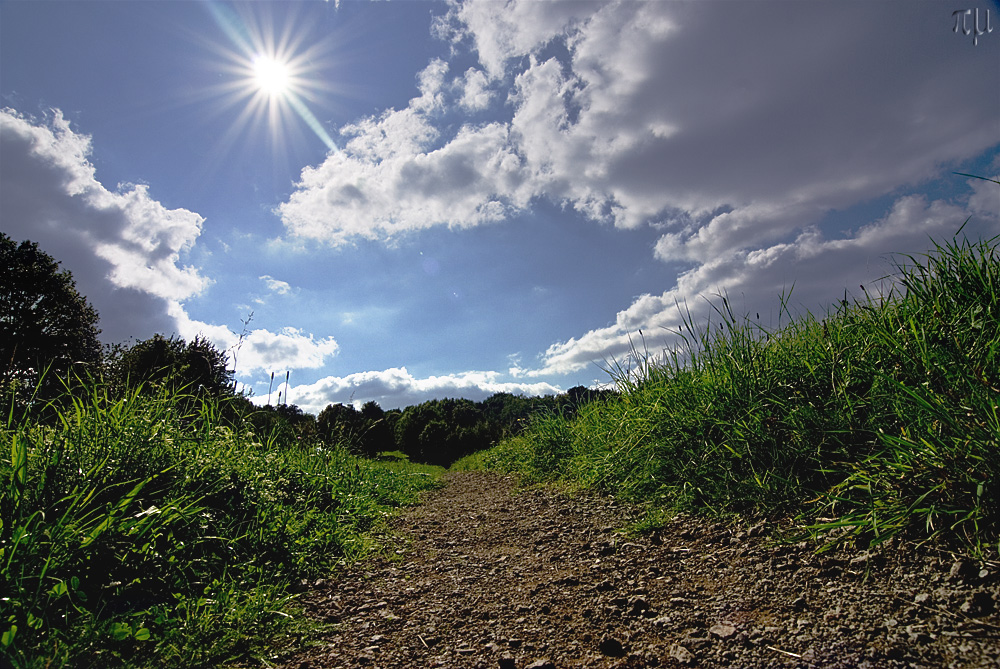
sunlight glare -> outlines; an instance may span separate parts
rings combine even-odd
[[[255,82],[262,91],[272,96],[278,96],[283,95],[289,90],[290,78],[289,70],[287,65],[269,56],[261,55],[254,58],[253,65]]]
[[[331,152],[339,150],[334,141],[306,103],[315,101],[318,93],[330,87],[318,75],[317,63],[322,63],[330,42],[318,43],[306,48],[301,42],[302,32],[295,29],[294,17],[288,21],[282,30],[278,30],[267,16],[247,11],[236,11],[220,1],[209,0],[205,5],[216,23],[230,39],[233,49],[215,49],[231,62],[227,69],[235,76],[222,88],[227,104],[243,105],[243,109],[227,136],[232,141],[240,129],[255,121],[264,121],[276,143],[283,142],[292,116],[297,116]]]

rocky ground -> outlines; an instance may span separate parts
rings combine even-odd
[[[518,490],[513,479],[481,472],[449,474],[446,487],[429,494],[424,503],[398,519],[396,544],[383,559],[362,564],[330,580],[313,583],[303,597],[308,613],[331,626],[325,640],[287,659],[283,667],[298,669],[353,667],[555,668],[570,667],[1000,667],[1000,563],[969,561],[943,550],[898,543],[871,553],[853,549],[816,554],[814,543],[776,543],[771,526],[735,527],[682,517],[658,531],[637,537],[620,532],[638,517],[636,510],[608,498],[591,495],[568,496],[549,489]]]

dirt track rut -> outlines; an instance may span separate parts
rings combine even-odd
[[[620,531],[639,517],[635,509],[597,495],[568,496],[550,489],[518,490],[513,479],[483,472],[449,473],[446,485],[396,520],[397,534],[387,556],[346,570],[335,578],[310,585],[302,600],[309,614],[331,625],[331,631],[319,644],[296,653],[282,666],[298,669],[446,667],[520,669],[579,667],[1000,667],[1000,564],[969,561],[942,550],[898,544],[874,553],[853,550],[815,554],[815,544],[781,544],[770,538],[770,527],[733,527],[680,516],[655,533],[630,537]]]

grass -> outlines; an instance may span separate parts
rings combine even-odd
[[[221,420],[221,405],[180,396],[138,394],[115,398],[97,383],[50,412],[56,419],[46,423],[8,418],[0,437],[0,573],[0,658],[17,667],[202,667],[263,661],[283,639],[293,643],[309,631],[295,609],[295,587],[300,580],[326,576],[339,566],[362,557],[376,548],[374,536],[397,506],[414,503],[420,490],[434,485],[440,469],[399,462],[382,464],[353,457],[343,449],[280,443]]]
[[[943,534],[959,538],[976,551],[998,538],[1000,493],[1000,274],[996,239],[974,242],[956,239],[921,257],[902,256],[885,293],[863,292],[863,300],[841,302],[822,319],[806,314],[771,332],[753,318],[735,316],[725,296],[715,303],[716,324],[698,329],[688,314],[678,334],[681,346],[657,356],[637,352],[610,371],[621,394],[616,399],[584,406],[573,421],[554,415],[538,417],[529,431],[483,453],[467,464],[520,473],[528,481],[563,481],[607,490],[655,508],[713,514],[794,515],[810,530],[877,543],[902,532],[925,538]]]

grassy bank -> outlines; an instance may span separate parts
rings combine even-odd
[[[765,330],[755,318],[734,315],[726,298],[715,304],[718,322],[701,330],[688,318],[680,336],[683,346],[659,356],[639,355],[613,372],[621,396],[584,407],[573,421],[556,416],[539,417],[529,431],[463,463],[517,472],[531,481],[561,480],[576,485],[605,489],[660,510],[801,516],[801,523],[876,542],[903,531],[923,537],[941,532],[959,537],[975,549],[997,540],[1000,496],[1000,302],[1000,269],[996,241],[953,241],[921,257],[905,257],[898,263],[893,290],[881,296],[863,292],[861,301],[843,301],[822,319],[807,314],[774,331]]]
[[[104,387],[93,383],[44,422],[8,419],[0,434],[0,660],[24,667],[94,666],[193,667],[248,662],[305,630],[292,596],[298,581],[327,575],[341,563],[361,557],[374,548],[374,537],[395,507],[415,502],[418,491],[434,485],[438,470],[402,462],[382,463],[355,458],[342,449],[279,442],[223,419],[220,405],[172,395],[109,397]]]

